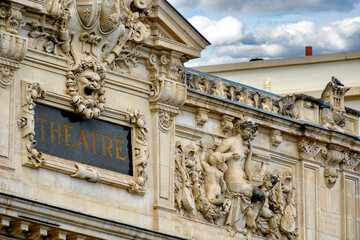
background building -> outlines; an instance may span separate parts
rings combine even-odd
[[[313,55],[301,57],[279,59],[261,60],[229,64],[224,64],[194,67],[194,69],[215,75],[223,78],[282,95],[302,93],[315,97],[320,98],[322,91],[333,75],[345,85],[352,88],[345,96],[345,106],[360,110],[360,70],[358,67],[360,63],[360,52],[345,52],[339,53],[323,55]]]

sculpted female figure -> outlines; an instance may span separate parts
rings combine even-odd
[[[227,139],[223,140],[216,150],[216,152],[222,153],[223,162],[224,160],[228,167],[224,177],[228,189],[233,197],[233,202],[227,219],[226,224],[231,226],[235,232],[241,232],[245,234],[246,230],[236,226],[236,222],[240,219],[242,210],[241,201],[243,196],[250,198],[251,204],[247,205],[246,209],[243,209],[243,215],[246,215],[246,226],[249,228],[254,228],[256,220],[262,208],[266,198],[264,193],[257,187],[249,181],[251,178],[251,170],[250,170],[252,154],[252,150],[251,137],[255,134],[258,129],[256,124],[252,121],[248,120],[241,121],[237,120],[234,125],[234,127],[237,132],[235,135]],[[244,142],[249,143],[249,153],[245,159],[245,156],[243,146]]]

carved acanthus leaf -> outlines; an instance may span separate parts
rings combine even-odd
[[[360,154],[356,152],[354,152],[344,151],[344,158],[341,163],[341,168],[349,170],[355,170],[358,165],[359,167],[360,163]]]
[[[327,153],[327,148],[323,146],[319,146],[316,141],[306,140],[308,139],[303,139],[298,142],[298,147],[299,155],[300,159],[314,160],[319,161],[320,159],[321,158],[325,158]]]

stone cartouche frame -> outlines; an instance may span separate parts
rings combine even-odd
[[[72,177],[84,179],[96,183],[101,183],[125,189],[132,193],[142,195],[146,194],[146,184],[148,177],[146,170],[148,163],[148,148],[147,133],[148,131],[146,127],[145,116],[137,112],[120,111],[115,109],[107,108],[106,112],[98,120],[106,121],[131,128],[132,159],[133,171],[133,176],[131,176],[79,163],[69,160],[42,153],[36,150],[35,131],[35,106],[38,103],[62,110],[74,112],[73,108],[69,103],[68,96],[50,92],[45,92],[41,87],[39,83],[30,83],[25,81],[21,81],[22,96],[21,103],[21,114],[18,119],[18,125],[21,131],[22,143],[26,150],[27,157],[23,159],[23,166],[37,169],[42,168],[66,174]]]

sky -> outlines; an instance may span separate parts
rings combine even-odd
[[[305,46],[313,46],[313,55],[355,51],[360,51],[360,0],[245,0],[167,0],[209,41],[213,44],[203,51],[200,59],[191,60],[184,65],[189,67],[249,61],[253,58],[273,59],[278,58],[299,57],[305,55]]]

